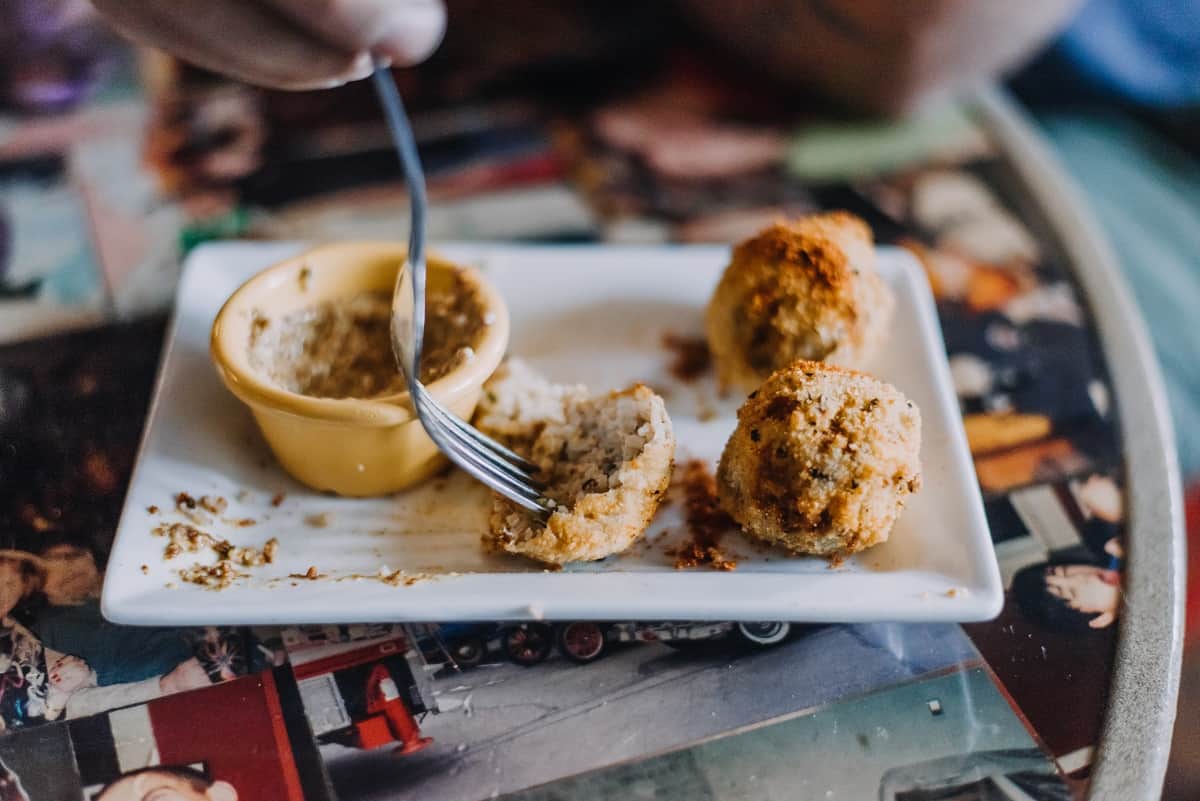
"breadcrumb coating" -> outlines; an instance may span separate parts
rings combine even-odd
[[[867,362],[885,338],[895,305],[892,293],[875,270],[876,259],[871,230],[862,220],[846,212],[833,212],[775,224],[735,247],[731,261],[713,294],[706,312],[706,336],[715,361],[718,380],[723,387],[750,392],[773,372],[801,358],[859,368]]]
[[[822,363],[801,361],[774,373],[739,409],[737,426],[723,452],[717,475],[719,502],[747,534],[800,553],[830,556],[849,555],[887,540],[909,496],[919,490],[921,481],[920,452],[921,420],[918,408],[893,386],[860,372]]]
[[[625,390],[592,397],[578,387],[567,388],[551,384],[521,364],[489,383],[490,395],[476,422],[487,432],[501,435],[509,444],[540,467],[538,476],[547,484],[545,494],[556,506],[544,524],[504,497],[494,496],[488,539],[493,546],[552,565],[598,560],[625,550],[643,535],[668,489],[673,468],[675,441],[663,399],[640,383]]]

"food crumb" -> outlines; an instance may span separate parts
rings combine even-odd
[[[307,526],[317,528],[326,528],[329,524],[330,513],[326,512],[309,514],[303,519]]]
[[[270,505],[275,508],[278,508],[283,502],[286,496],[284,492],[278,492],[274,495],[273,495],[270,501]]]
[[[205,548],[211,549],[222,561],[229,561],[245,567],[254,567],[272,563],[279,543],[276,538],[269,539],[261,549],[245,546],[235,546],[227,540],[218,538],[207,532],[185,523],[171,523],[158,525],[151,531],[152,535],[166,537],[168,542],[164,549],[163,556],[164,560],[171,560],[185,552],[196,553]]]
[[[149,570],[149,566],[146,564],[142,564],[140,567],[141,572],[144,574],[148,574]]]
[[[662,345],[673,353],[673,359],[668,368],[672,375],[684,382],[691,382],[705,373],[711,365],[711,355],[706,340],[701,337],[686,337],[667,331],[662,338]]]
[[[242,518],[234,521],[233,520],[233,524],[238,527],[248,527],[253,526],[257,524],[256,520],[252,518]]]
[[[237,569],[233,562],[223,559],[212,565],[205,565],[198,563],[189,568],[179,569],[178,574],[183,581],[213,590],[222,590],[227,588],[240,578],[245,578],[248,574],[242,572]]]
[[[720,508],[717,496],[716,480],[705,461],[693,459],[684,464],[681,482],[684,492],[685,519],[691,540],[670,554],[676,558],[674,566],[677,570],[705,565],[717,570],[728,571],[736,568],[737,562],[721,551],[719,544],[722,534],[736,527],[734,521]]]
[[[146,510],[149,514],[154,515],[158,514],[160,510],[158,506],[154,505],[149,505]]]
[[[215,515],[223,513],[228,506],[228,502],[224,497],[203,495],[199,500],[199,504],[201,508]]]
[[[965,597],[970,593],[965,587],[951,587],[945,592],[945,596],[949,598]]]
[[[325,574],[321,574],[315,565],[310,565],[305,573],[295,573],[289,574],[289,578],[296,579],[302,579],[311,581],[320,579],[325,577]]]
[[[169,560],[174,558],[184,551],[194,553],[205,547],[211,547],[215,550],[222,550],[221,544],[228,546],[227,542],[219,540],[212,535],[206,532],[186,523],[163,523],[153,528],[150,534],[167,538],[168,542],[164,549],[164,559]]]
[[[837,553],[827,556],[827,561],[829,569],[834,569],[834,570],[842,568],[845,564],[846,558],[845,554]]]
[[[674,566],[678,570],[706,565],[716,570],[731,571],[737,568],[737,560],[727,559],[718,548],[701,546],[695,542],[690,542],[672,552],[676,559]]]
[[[226,540],[214,546],[214,550],[223,558],[234,562],[239,565],[247,567],[257,567],[272,563],[278,546],[277,538],[271,538],[266,542],[261,550],[251,547],[231,546]],[[221,546],[226,546],[222,553]]]
[[[175,497],[175,507],[177,512],[192,522],[199,525],[207,525],[210,521],[200,508],[199,502],[191,495],[185,492],[180,492]]]
[[[420,575],[407,575],[401,570],[391,571],[385,566],[380,568],[376,578],[383,583],[393,586],[411,586],[427,577]]]
[[[298,273],[298,284],[301,291],[307,291],[312,272],[308,266],[303,266]]]
[[[269,319],[262,315],[261,311],[255,310],[251,325],[252,326],[251,335],[252,342],[258,338],[270,325]]]

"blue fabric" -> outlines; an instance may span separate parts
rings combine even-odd
[[[1077,181],[1113,245],[1148,326],[1166,380],[1185,477],[1200,477],[1200,163],[1128,116],[1115,112],[1087,114],[1042,114],[1039,119],[1061,162]],[[1121,408],[1120,413],[1127,417],[1143,413],[1137,409]]]
[[[33,629],[46,647],[82,658],[97,673],[97,681],[100,686],[137,681],[166,674],[193,655],[193,649],[186,637],[188,630],[118,626],[102,619],[97,601],[89,601],[81,605],[66,607],[49,607],[39,613]]]
[[[1142,104],[1157,106],[1177,106],[1200,103],[1200,0],[1089,0],[1054,48],[1082,77],[1096,87]]]

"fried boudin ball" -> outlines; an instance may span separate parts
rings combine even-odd
[[[775,373],[739,408],[737,428],[725,446],[717,474],[720,504],[743,528],[747,534],[800,553],[831,556],[852,554],[886,540],[909,495],[919,490],[921,421],[918,408],[893,386],[862,373],[822,363],[801,361]]]
[[[548,520],[541,523],[509,500],[495,495],[488,540],[499,549],[553,565],[601,559],[623,551],[643,535],[666,493],[672,475],[675,440],[663,399],[642,384],[593,398],[579,388],[563,388],[549,383],[520,365],[491,385],[492,395],[477,422],[484,430],[500,434],[540,468],[538,476],[546,483],[545,495],[556,505]]]
[[[833,212],[775,224],[735,247],[732,258],[711,298],[706,315],[706,334],[721,386],[749,393],[774,371],[802,359],[861,368],[884,339],[894,308],[894,296],[875,270],[876,257],[871,231],[861,219],[844,212]]]

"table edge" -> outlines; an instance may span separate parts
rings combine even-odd
[[[1060,244],[1073,266],[1086,263],[1088,270],[1072,269],[1091,309],[1116,395],[1127,481],[1128,517],[1125,587],[1110,694],[1088,794],[1091,799],[1157,799],[1161,792],[1173,730],[1182,658],[1186,566],[1182,484],[1173,429],[1163,378],[1144,322],[1106,236],[1089,212],[1081,192],[1065,173],[1027,115],[1004,90],[992,86],[975,88],[970,99],[1060,239]]]

